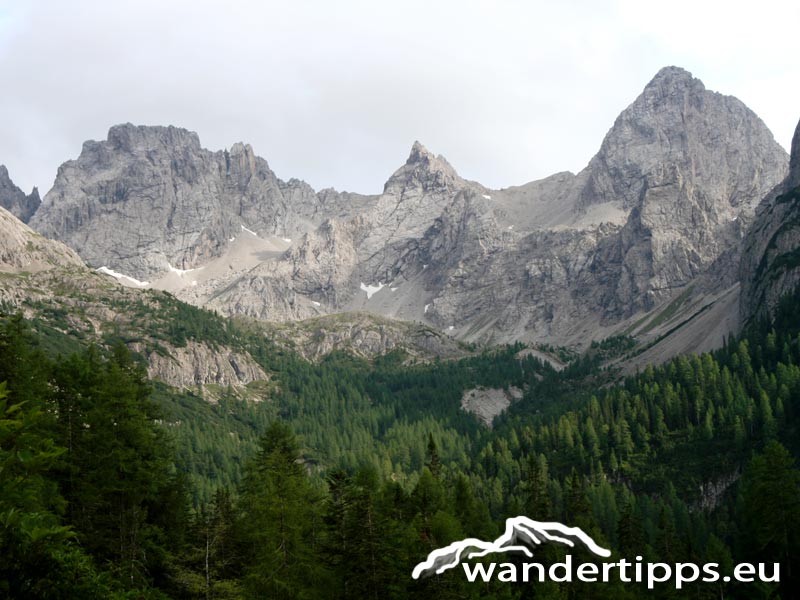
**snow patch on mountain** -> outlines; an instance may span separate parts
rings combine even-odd
[[[96,272],[112,276],[118,280],[125,280],[131,283],[136,286],[141,287],[145,287],[149,285],[149,282],[141,281],[127,275],[120,273],[109,268],[105,266],[101,266],[100,268],[96,269]]]
[[[366,292],[368,301],[376,293],[382,289],[386,285],[379,282],[375,285],[369,285],[361,282],[360,287],[361,290]]]

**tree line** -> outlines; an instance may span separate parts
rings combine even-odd
[[[264,348],[261,363],[277,380],[275,397],[257,405],[226,394],[212,407],[148,381],[141,360],[120,344],[105,350],[89,345],[79,352],[55,357],[43,352],[35,330],[19,315],[3,316],[0,332],[0,596],[47,598],[378,598],[638,598],[646,591],[632,584],[469,584],[459,571],[415,582],[409,572],[432,550],[464,537],[495,538],[507,517],[520,514],[579,526],[619,556],[663,562],[717,562],[730,572],[735,561],[780,562],[783,575],[780,584],[698,584],[678,594],[667,585],[652,592],[657,597],[792,597],[800,570],[800,476],[793,460],[800,450],[797,433],[800,385],[800,294],[784,300],[773,317],[756,322],[717,352],[679,357],[619,382],[591,358],[559,373],[511,346],[460,361],[413,364],[397,353],[372,362],[335,352],[317,365]],[[526,395],[488,430],[459,408],[462,392],[477,386],[523,388]],[[544,562],[560,560],[564,549],[548,545],[536,557]]]

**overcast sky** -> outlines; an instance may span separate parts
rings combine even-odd
[[[712,89],[739,97],[764,120],[786,149],[800,114],[800,66],[797,49],[800,2],[671,0],[657,3],[638,0],[568,2],[500,1],[257,1],[0,1],[0,164],[6,164],[13,180],[26,191],[36,184],[44,194],[51,186],[59,164],[78,155],[85,139],[105,139],[109,126],[120,123],[175,125],[197,131],[204,146],[217,151],[237,141],[249,142],[281,178],[299,177],[314,186],[369,193],[379,192],[388,176],[404,162],[415,139],[445,156],[462,175],[494,188],[519,184],[563,170],[578,171],[586,165],[619,112],[632,102],[662,65],[681,65]]]

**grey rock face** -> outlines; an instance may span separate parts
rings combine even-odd
[[[36,186],[28,196],[12,182],[9,176],[7,169],[4,165],[0,165],[0,207],[3,207],[23,222],[27,223],[38,208],[41,202]]]
[[[746,320],[775,308],[781,296],[794,290],[800,282],[800,123],[797,125],[792,144],[789,175],[764,200],[745,240],[741,263],[742,294],[740,308],[741,319]]]
[[[706,90],[701,82],[682,69],[667,67],[659,72],[633,104],[620,115],[587,169],[588,179],[580,197],[581,208],[604,202],[621,202],[629,217],[617,239],[605,244],[597,268],[613,267],[610,276],[618,282],[612,297],[621,314],[630,314],[638,309],[650,307],[706,270],[725,250],[738,244],[757,204],[786,173],[786,156],[762,121],[737,99]],[[609,250],[617,261],[610,261]]]
[[[507,409],[511,403],[523,397],[523,390],[512,386],[508,390],[493,388],[476,388],[466,391],[462,394],[461,405],[462,410],[473,414],[488,427],[492,427],[494,418]]]
[[[229,385],[245,385],[254,381],[265,381],[270,379],[248,354],[234,353],[228,349],[216,349],[190,340],[185,347],[172,349],[170,357],[153,352],[148,355],[148,374],[151,378],[160,380],[174,387],[183,388],[206,384]]]
[[[788,189],[792,189],[800,185],[800,122],[798,122],[798,126],[796,127],[792,142],[790,164],[790,170],[786,186]]]
[[[636,100],[620,114],[587,168],[588,180],[581,194],[581,205],[612,201],[621,202],[628,210],[641,205],[643,196],[651,189],[676,182],[677,174],[685,184],[702,183],[709,200],[736,207],[752,200],[764,186],[763,180],[781,173],[785,166],[785,155],[761,120],[738,99],[706,90],[702,82],[683,69],[667,66],[658,72]]]
[[[276,322],[330,313],[359,310],[428,323],[463,339],[487,341],[527,340],[584,344],[601,330],[663,303],[702,277],[704,286],[729,286],[737,280],[740,242],[761,198],[787,175],[788,158],[761,120],[738,100],[706,90],[701,82],[679,68],[662,69],[633,103],[619,116],[590,164],[579,174],[562,173],[521,186],[494,191],[460,177],[448,162],[415,142],[406,163],[389,178],[381,195],[362,196],[326,190],[317,193],[298,180],[280,181],[247,145],[235,144],[228,153],[203,150],[194,134],[173,128],[114,127],[106,142],[87,142],[79,159],[65,164],[32,223],[42,232],[72,244],[93,266],[106,265],[141,279],[153,279],[170,267],[205,267],[206,278],[173,290],[179,297],[232,314],[240,313]],[[290,249],[247,265],[228,259],[228,244],[245,226],[260,235],[293,238]]]
[[[314,214],[321,203],[309,185],[297,180],[285,182],[278,179],[264,160],[256,156],[249,145],[236,143],[227,151],[211,152],[202,148],[196,133],[173,127],[138,127],[128,124],[111,127],[106,141],[85,143],[79,158],[61,165],[54,187],[43,199],[43,208],[32,221],[32,226],[43,234],[68,243],[93,267],[107,266],[141,280],[151,279],[170,268],[190,269],[220,255],[228,240],[248,229],[261,234],[289,236],[315,228]]]

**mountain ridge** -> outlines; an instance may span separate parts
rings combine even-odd
[[[788,158],[761,120],[739,100],[710,91],[687,71],[676,67],[662,68],[617,119],[586,168],[577,174],[564,172],[519,186],[494,191],[462,178],[447,161],[415,141],[405,163],[388,178],[382,194],[360,195],[326,189],[318,191],[298,180],[281,181],[248,145],[240,143],[217,153],[201,148],[198,135],[174,128],[113,127],[106,142],[87,142],[79,159],[65,163],[31,223],[43,233],[70,243],[94,268],[103,266],[168,290],[185,300],[229,314],[241,314],[277,322],[348,311],[366,311],[435,326],[462,340],[487,342],[526,341],[584,345],[595,336],[613,333],[672,300],[691,285],[697,294],[715,294],[736,284],[740,243],[761,199],[786,176]]]

